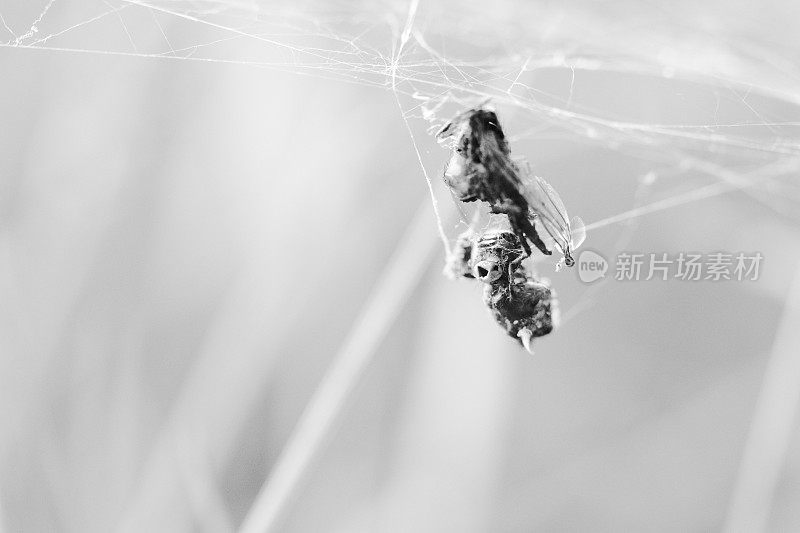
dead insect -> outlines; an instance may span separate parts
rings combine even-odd
[[[531,342],[533,338],[549,334],[554,328],[557,321],[557,299],[549,286],[536,280],[532,276],[523,275],[522,280],[518,280],[512,283],[507,291],[497,285],[490,285],[485,289],[484,300],[496,321],[512,338],[516,338],[529,353],[533,353]]]
[[[532,255],[528,240],[544,254],[552,254],[547,243],[557,248],[564,256],[564,262],[569,266],[573,265],[572,251],[579,246],[585,235],[582,221],[577,217],[570,221],[563,203],[554,189],[541,178],[531,176],[526,167],[522,169],[511,157],[506,139],[495,112],[479,107],[460,114],[442,128],[437,134],[439,140],[453,138],[453,151],[444,175],[444,180],[457,199],[464,202],[485,201],[490,205],[491,212],[507,216],[512,230],[518,237],[526,256]]]
[[[532,354],[531,339],[552,332],[557,314],[555,297],[548,285],[538,281],[523,268],[524,250],[518,237],[514,232],[504,228],[493,228],[478,236],[468,232],[461,237],[462,252],[450,259],[458,264],[456,271],[462,272],[463,277],[474,278],[485,283],[484,301],[496,322],[512,337],[516,339]],[[468,238],[471,246],[466,244]]]

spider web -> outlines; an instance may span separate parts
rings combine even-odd
[[[800,191],[796,177],[800,164],[800,69],[797,65],[798,46],[790,3],[767,2],[751,9],[733,3],[675,1],[660,7],[638,0],[615,0],[577,5],[499,1],[488,4],[424,0],[341,2],[226,0],[29,0],[11,11],[0,4],[0,46],[5,52],[103,55],[159,61],[241,65],[249,68],[281,71],[366,86],[392,93],[420,164],[420,175],[427,180],[435,207],[453,205],[437,178],[448,155],[429,134],[464,107],[490,99],[505,122],[514,154],[527,144],[560,142],[605,150],[641,161],[647,169],[637,180],[627,208],[588,216],[581,209],[581,198],[563,192],[563,176],[543,176],[561,191],[571,215],[584,216],[589,234],[616,224],[630,224],[647,215],[737,191],[782,217],[797,219]],[[580,89],[589,79],[597,87],[607,77],[641,81],[680,100],[683,91],[694,95],[687,112],[671,121],[651,120],[653,115],[629,108],[625,101],[597,100]],[[438,228],[446,249],[458,232],[442,213]],[[630,232],[625,231],[614,247],[621,250]],[[585,296],[569,317],[588,305]],[[462,213],[462,223],[470,223],[469,213]]]
[[[446,157],[428,134],[465,106],[490,99],[504,117],[511,116],[524,127],[509,132],[512,149],[520,140],[560,139],[597,146],[649,162],[664,184],[647,189],[661,198],[639,197],[631,209],[586,221],[588,231],[737,190],[785,216],[795,217],[800,193],[794,177],[800,165],[800,70],[790,59],[796,51],[791,27],[782,32],[773,25],[781,13],[765,8],[753,14],[709,5],[702,10],[687,1],[660,8],[627,0],[572,7],[501,2],[490,8],[455,2],[261,2],[254,0],[43,0],[28,7],[30,12],[11,21],[0,12],[0,46],[25,50],[138,57],[156,60],[239,64],[343,81],[392,91],[409,132],[434,204],[438,208],[434,178]],[[704,97],[707,103],[682,122],[652,123],[622,108],[597,108],[589,99],[576,97],[575,87],[583,78],[605,74],[656,80],[678,92],[686,88]],[[446,248],[451,238],[439,216],[439,231]],[[563,83],[536,83],[538,74]],[[558,187],[558,180],[547,176]]]

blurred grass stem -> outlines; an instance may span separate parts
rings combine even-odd
[[[240,530],[244,533],[278,531],[280,517],[291,504],[302,483],[330,439],[346,407],[352,391],[356,388],[380,344],[409,297],[423,276],[437,245],[437,240],[429,225],[434,215],[430,201],[425,198],[363,307],[349,334],[313,395],[265,484],[260,491]]]
[[[789,447],[800,400],[800,357],[797,350],[800,345],[800,330],[797,326],[800,322],[800,271],[797,271],[786,301],[786,305],[769,360],[767,364],[729,506],[724,531],[731,533],[753,533],[767,530],[775,491]]]

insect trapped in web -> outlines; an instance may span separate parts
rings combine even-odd
[[[533,353],[532,339],[549,334],[558,323],[557,298],[547,282],[536,279],[532,271],[523,266],[524,250],[518,237],[509,227],[507,220],[499,220],[496,215],[488,228],[479,234],[469,230],[461,236],[456,244],[456,252],[451,255],[448,270],[455,275],[478,280],[484,283],[483,300],[494,320],[511,337],[516,339],[529,353]]]
[[[472,278],[484,283],[484,302],[495,322],[532,354],[532,339],[549,334],[558,322],[558,301],[548,282],[537,279],[532,266],[527,267],[522,263],[532,255],[531,244],[545,255],[551,255],[553,248],[563,255],[555,267],[575,265],[572,253],[585,239],[585,226],[579,217],[570,219],[563,201],[551,185],[533,174],[524,160],[512,158],[506,138],[496,113],[484,103],[461,113],[439,130],[436,137],[441,141],[449,141],[452,152],[443,177],[456,200],[463,202],[486,202],[489,206],[489,223],[479,231],[476,226],[477,218],[459,238],[450,252],[445,272],[452,278]]]
[[[546,255],[551,255],[554,247],[564,256],[556,266],[557,271],[563,264],[574,266],[573,252],[585,240],[585,229],[583,221],[578,217],[570,218],[563,202],[554,188],[543,179],[532,174],[526,162],[511,157],[510,150],[496,113],[486,103],[457,115],[436,134],[440,141],[451,141],[452,153],[444,175],[444,181],[458,200],[464,202],[482,201],[488,203],[492,213],[507,215],[512,230],[518,238],[526,256],[532,255],[529,242]]]

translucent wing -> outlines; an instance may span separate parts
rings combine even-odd
[[[538,217],[534,219],[534,225],[540,237],[548,249],[557,251],[564,255],[567,245],[565,240],[561,236],[558,230],[546,222],[542,218]]]
[[[585,225],[583,221],[579,216],[574,216],[571,222],[572,244],[572,251],[578,248],[582,245],[586,238],[586,232]]]
[[[532,213],[535,217],[535,223],[542,239],[549,248],[555,248],[564,255],[564,262],[570,267],[573,263],[572,252],[582,244],[585,239],[585,225],[579,217],[575,217],[570,221],[565,205],[558,194],[552,186],[542,178],[528,175],[524,177],[524,187],[523,191]]]
[[[556,222],[560,225],[568,226],[568,218],[567,211],[561,198],[552,186],[542,178],[536,177],[537,184],[543,192],[549,206]]]
[[[529,205],[532,214],[536,215],[536,222],[539,227],[544,229],[543,240],[548,238],[563,253],[569,240],[568,228],[569,230],[568,217],[564,205],[557,193],[544,179],[534,176],[523,177],[523,194]]]

